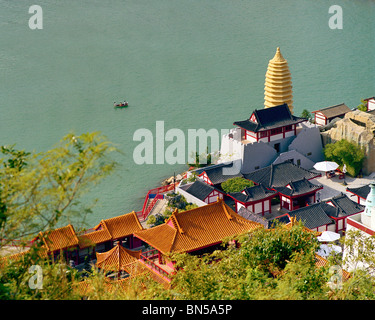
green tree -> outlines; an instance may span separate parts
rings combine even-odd
[[[315,251],[319,245],[313,233],[305,230],[301,222],[288,229],[281,225],[277,225],[275,229],[268,230],[261,228],[237,238],[239,248],[226,242],[226,250],[218,250],[200,257],[188,254],[176,255],[177,267],[181,268],[172,280],[172,290],[163,293],[163,298],[176,299],[269,299],[326,299],[329,288],[326,284],[328,280],[328,272],[327,268],[315,266]]]
[[[31,154],[23,151],[18,151],[8,147],[2,147],[1,151],[4,156],[0,161],[0,187],[1,219],[0,238],[11,239],[28,239],[41,231],[54,228],[57,224],[70,223],[82,223],[86,215],[90,213],[92,205],[84,205],[80,203],[79,199],[103,178],[112,172],[116,164],[108,155],[116,149],[98,132],[79,135],[69,134],[64,137],[56,147],[46,152],[36,153]]]
[[[367,101],[364,101],[362,98],[361,100],[361,104],[357,106],[357,109],[364,112],[367,112]]]
[[[253,182],[241,177],[236,177],[234,178],[229,179],[221,184],[222,189],[227,193],[232,192],[239,192],[243,190],[247,187],[255,186]]]
[[[307,119],[308,121],[311,117],[311,113],[306,109],[304,109],[301,114],[301,117]]]
[[[326,160],[333,161],[340,165],[341,169],[345,163],[347,168],[347,172],[352,176],[357,176],[361,170],[365,156],[363,149],[357,145],[344,139],[338,141],[338,142],[326,145],[324,149],[324,153]]]

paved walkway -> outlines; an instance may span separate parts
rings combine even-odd
[[[167,207],[168,201],[165,199],[161,199],[157,200],[154,206],[150,212],[146,220],[142,222],[141,221],[141,225],[144,227],[142,228],[147,228],[151,227],[147,224],[147,220],[151,215],[162,214],[163,214]]]
[[[315,172],[322,173],[322,177],[310,180],[311,183],[315,184],[319,184],[323,185],[323,189],[317,192],[320,194],[320,199],[321,201],[329,199],[342,193],[346,194],[350,198],[354,195],[346,191],[346,188],[353,188],[360,187],[366,185],[375,180],[372,176],[368,176],[361,178],[354,178],[346,175],[345,181],[348,185],[343,185],[345,179],[339,179],[338,176],[328,179],[324,173],[314,170],[309,171]],[[356,197],[352,199],[356,202]]]

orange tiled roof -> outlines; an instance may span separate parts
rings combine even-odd
[[[329,264],[328,260],[327,260],[321,256],[317,254],[315,254],[316,261],[315,264],[318,267],[324,267],[329,265]],[[350,277],[350,273],[347,271],[343,269],[342,270],[342,275],[344,279],[344,280],[348,280]]]
[[[71,247],[78,245],[79,241],[74,230],[73,226],[70,224],[67,226],[53,230],[44,232],[40,232],[40,236],[44,243],[48,251],[51,252]]]
[[[163,253],[180,252],[187,252],[196,250],[203,247],[208,246],[222,242],[225,238],[241,234],[255,229],[262,226],[258,223],[247,220],[236,213],[221,199],[214,203],[187,211],[181,212],[174,212],[168,220],[164,224],[148,229],[136,232],[135,236],[146,242]]]
[[[128,236],[132,234],[137,231],[143,230],[143,228],[139,221],[137,216],[135,212],[133,212],[119,216],[107,219],[101,221],[98,227],[101,227],[108,230],[111,235],[113,241],[114,240]]]
[[[132,282],[139,274],[136,276],[132,276],[118,280],[110,280],[107,278],[104,279],[104,290],[109,293],[114,293],[116,289],[121,289],[125,294],[131,288]],[[74,286],[78,292],[82,296],[88,296],[93,293],[95,289],[92,284],[89,280],[85,280],[80,282]],[[166,289],[170,289],[170,283],[165,281],[162,277],[159,276],[155,273],[147,269],[146,268],[144,274],[146,277],[148,276],[153,280],[161,284]],[[142,289],[146,289],[147,287],[145,283],[141,280],[137,285],[138,286],[140,285]]]
[[[138,262],[139,257],[140,259],[140,251],[134,251],[128,250],[119,244],[110,250],[106,252],[100,253],[96,253],[97,259],[96,266],[107,271],[117,271],[124,270],[130,273],[129,271],[133,271],[135,269],[131,265]]]
[[[78,236],[80,249],[81,249],[108,241],[112,239],[112,237],[108,230],[106,228],[102,228],[104,229],[94,231],[89,233]]]

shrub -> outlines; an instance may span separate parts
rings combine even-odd
[[[243,190],[247,187],[255,186],[253,182],[241,177],[235,177],[237,178],[232,178],[226,181],[221,184],[222,189],[227,193],[234,192],[239,192]]]
[[[364,162],[365,155],[364,151],[357,145],[344,139],[332,144],[327,144],[324,149],[324,153],[326,160],[336,162],[342,168],[345,163],[347,171],[351,176],[357,176],[362,168],[363,160]]]

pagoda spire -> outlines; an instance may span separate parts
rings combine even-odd
[[[292,85],[291,74],[288,65],[287,61],[282,55],[279,47],[278,46],[275,55],[269,62],[266,74],[265,83],[264,95],[265,103],[264,101],[265,108],[268,108],[284,104],[285,103],[287,104],[292,114],[293,112],[293,105]]]

